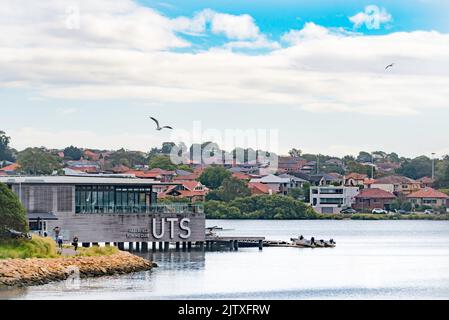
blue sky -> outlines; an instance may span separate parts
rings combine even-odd
[[[414,1],[294,1],[287,0],[207,1],[176,1],[118,0],[112,3],[105,0],[53,1],[44,4],[32,3],[30,11],[16,10],[24,0],[10,1],[0,9],[0,25],[7,36],[0,39],[0,92],[2,114],[0,128],[12,136],[12,146],[21,149],[30,146],[64,147],[73,144],[81,147],[138,149],[144,151],[173,137],[171,132],[154,132],[148,116],[153,115],[191,135],[194,121],[201,121],[204,129],[215,129],[222,133],[227,129],[250,129],[277,130],[279,134],[278,153],[285,153],[293,146],[307,152],[340,155],[353,154],[360,150],[383,150],[411,156],[436,152],[438,156],[449,153],[447,120],[449,116],[449,25],[444,16],[449,6],[445,1],[428,0]],[[383,19],[375,29],[363,20],[367,6],[375,6]],[[393,61],[396,66],[386,72],[383,67]]]

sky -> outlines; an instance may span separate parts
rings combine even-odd
[[[394,152],[410,157],[435,153],[438,157],[449,153],[449,24],[446,15],[449,4],[444,0],[386,1],[319,0],[312,1],[274,0],[155,1],[108,0],[3,0],[0,9],[0,129],[12,137],[11,146],[19,150],[32,146],[59,148],[73,145],[85,148],[147,150],[166,141],[183,141],[187,143],[213,140],[230,149],[232,144],[272,150],[281,154],[294,147],[306,152],[341,156],[357,153],[361,150]],[[163,125],[172,125],[176,130],[155,131],[149,116],[157,117]]]

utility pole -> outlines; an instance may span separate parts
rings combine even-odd
[[[436,179],[435,178],[435,153],[432,153],[432,180]]]

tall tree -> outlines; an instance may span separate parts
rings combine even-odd
[[[150,160],[149,165],[150,169],[161,168],[159,169],[168,170],[176,170],[177,168],[177,166],[171,162],[170,158],[168,156],[164,155],[156,155]]]
[[[231,177],[231,173],[223,167],[219,166],[213,166],[206,168],[200,176],[199,179],[201,183],[210,188],[215,189],[219,188],[222,184],[225,179]]]
[[[28,148],[18,154],[18,162],[20,166],[20,170],[24,173],[31,175],[47,175],[51,174],[62,167],[60,158],[48,152],[42,148]]]
[[[6,228],[10,228],[18,231],[25,232],[28,230],[26,215],[26,211],[20,202],[17,196],[4,184],[0,183],[0,229]]]
[[[82,150],[78,148],[73,146],[69,146],[64,149],[64,157],[71,160],[80,160],[83,154],[83,152]]]
[[[413,179],[418,179],[425,176],[431,176],[432,172],[432,160],[425,156],[419,156],[409,161],[405,161],[396,171],[398,173]]]
[[[244,181],[238,179],[231,176],[232,177],[224,179],[220,188],[219,189],[218,194],[219,198],[223,201],[228,202],[236,198],[241,197],[251,196],[251,192]]]
[[[0,161],[4,160],[12,162],[16,161],[15,160],[12,151],[9,146],[10,141],[10,137],[5,135],[7,134],[6,133],[0,130]]]
[[[298,158],[302,155],[302,150],[300,149],[293,148],[288,152],[291,157]]]

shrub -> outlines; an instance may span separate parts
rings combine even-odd
[[[9,228],[19,231],[23,232],[27,232],[28,228],[26,216],[26,211],[20,202],[17,196],[4,184],[0,183],[0,229]]]

